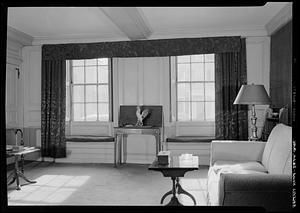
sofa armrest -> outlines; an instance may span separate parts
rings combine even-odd
[[[292,175],[282,174],[243,174],[223,173],[220,175],[219,190],[219,197],[220,205],[231,206],[259,206],[271,211],[283,210],[285,211],[291,209],[292,197]]]
[[[262,154],[266,143],[265,142],[243,141],[239,141],[217,140],[213,140],[211,143],[211,148],[210,163],[211,167],[213,165],[215,161],[219,160],[238,161],[256,161],[261,162],[262,158]]]

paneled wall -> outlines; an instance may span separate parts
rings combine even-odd
[[[278,30],[271,35],[271,59],[270,82],[270,93],[273,106],[281,108],[288,105],[288,124],[291,125],[292,121],[292,20],[287,23]]]
[[[270,84],[269,86],[270,72],[270,37],[250,37],[246,39],[246,46],[247,68],[247,84],[263,84],[268,94],[270,94],[269,92]],[[256,105],[255,108],[256,112],[258,133],[258,137],[262,136],[261,135],[265,120],[266,110],[269,106],[267,105]],[[249,107],[248,116],[248,134],[251,135],[251,107]]]
[[[169,57],[150,57],[148,58],[116,58],[113,63],[114,77],[113,85],[114,85],[114,96],[114,123],[117,127],[119,108],[120,105],[162,105],[163,107],[165,124],[168,124],[168,117],[170,101],[169,96]],[[149,163],[154,160],[155,148],[155,141],[154,136],[142,135],[131,135],[128,137],[127,154],[127,162],[136,163]]]

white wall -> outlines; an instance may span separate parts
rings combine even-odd
[[[113,59],[113,89],[114,93],[113,98],[113,123],[108,124],[102,123],[98,123],[90,124],[85,132],[93,131],[106,132],[106,134],[113,135],[113,126],[117,126],[119,106],[132,104],[133,105],[163,105],[165,128],[165,132],[167,136],[172,136],[187,133],[197,135],[198,124],[193,126],[185,124],[180,124],[170,122],[170,95],[170,78],[169,57],[150,57],[148,58],[117,58]],[[22,67],[24,71],[24,126],[29,127],[40,128],[41,70],[41,46],[28,46],[23,48],[23,60]],[[247,75],[248,83],[264,84],[267,91],[269,91],[269,61],[270,41],[269,37],[246,37],[247,53]],[[149,163],[154,159],[155,147],[155,140],[153,136],[146,136],[135,135],[128,137],[128,143],[127,147],[128,151],[127,162],[132,163]],[[111,142],[110,145],[105,145],[105,149],[98,147],[102,154],[109,157],[102,158],[97,162],[112,162],[111,156],[113,147]],[[257,124],[260,136],[263,122],[264,111],[265,107],[261,106],[257,106],[257,115],[258,119]],[[77,130],[81,129],[80,125],[73,124],[73,128]],[[251,126],[249,122],[249,135]],[[172,147],[176,149],[176,144]],[[190,150],[187,146],[185,150]],[[209,152],[208,148],[205,149]]]
[[[246,39],[246,43],[247,65],[247,83],[250,84],[254,83],[255,84],[263,84],[268,94],[269,94],[270,68],[270,37],[250,37]],[[255,107],[257,120],[258,136],[259,138],[261,135],[262,129],[264,125],[266,109],[269,105],[256,105]],[[251,113],[251,107],[249,107],[248,116],[249,137],[251,134],[251,119],[250,121]]]
[[[118,58],[114,59],[114,91],[118,91],[114,93],[114,125],[117,126],[118,118],[119,105],[162,105],[164,113],[165,123],[168,123],[168,119],[170,101],[169,92],[169,57],[150,57],[148,58]],[[155,156],[155,140],[154,136],[144,135],[131,135],[128,137],[127,150],[127,162],[136,163],[148,163],[152,162]]]
[[[22,95],[23,87],[23,74],[24,70],[22,68],[23,57],[22,56],[22,47],[25,45],[31,45],[32,38],[26,34],[17,31],[9,27],[7,29],[7,44],[6,71],[6,98],[5,102],[6,118],[6,144],[14,145],[16,143],[15,130],[17,128],[21,128],[24,132],[23,123],[23,93]],[[13,158],[7,158],[7,165],[13,162]],[[19,145],[21,138],[19,134],[18,134],[17,141]]]

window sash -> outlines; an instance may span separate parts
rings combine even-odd
[[[205,88],[206,90],[205,84],[208,83],[213,83],[215,88],[215,81],[207,80],[205,80],[206,64],[212,64],[216,63],[211,61],[206,62],[205,59],[205,54],[203,54],[203,61],[201,62],[192,62],[191,59],[191,55],[189,62],[180,62],[179,64],[177,56],[175,58],[175,81],[176,85],[175,87],[176,107],[176,120],[179,121],[202,121],[206,122],[212,121],[211,119],[207,119],[206,114],[206,110],[205,103],[215,103],[215,100],[206,100],[206,95]],[[204,80],[197,80],[193,81],[192,76],[192,64],[204,64],[203,77]],[[203,100],[192,100],[192,84],[202,83],[203,85]],[[178,77],[178,65],[180,64],[189,64],[189,76],[190,76],[189,80],[179,80]],[[189,95],[189,100],[178,100],[179,96],[178,91],[178,85],[180,85],[181,84],[189,84],[189,90],[190,88]],[[203,111],[204,109],[203,116],[203,121],[202,119],[198,120],[200,119],[193,120],[193,113],[192,115],[193,109],[193,104],[191,103],[203,103]],[[179,104],[181,103],[189,103],[189,117],[186,119],[179,119]]]
[[[67,64],[67,70],[69,73],[70,78],[69,81],[69,92],[68,90],[69,96],[70,108],[68,109],[69,111],[69,121],[72,122],[82,122],[82,120],[74,120],[75,117],[73,107],[74,109],[74,104],[83,104],[84,106],[84,117],[83,121],[90,122],[110,122],[112,119],[111,101],[112,97],[111,92],[111,60],[112,59],[108,58],[108,64],[106,65],[99,65],[99,63],[97,59],[96,65],[86,65],[86,62],[83,58],[84,62],[83,65],[75,66],[73,66],[73,61],[69,60]],[[85,83],[86,81],[86,67],[97,67],[97,73],[96,71],[97,79],[97,83]],[[74,83],[73,80],[73,67],[81,67],[83,68],[84,76],[84,83]],[[87,104],[97,104],[97,120],[89,121],[87,119]],[[74,91],[74,87],[76,87],[77,86],[83,86],[84,94],[84,100],[82,101],[73,101]],[[99,104],[107,104],[108,106],[108,120],[99,120]],[[96,86],[96,101],[86,101],[87,97],[86,88],[88,86]],[[107,83],[99,82],[99,77],[98,79],[99,71],[99,67],[107,67],[108,69],[108,76]],[[102,86],[107,86],[108,88],[108,101],[100,101],[99,98],[99,87]]]

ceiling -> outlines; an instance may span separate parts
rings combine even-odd
[[[35,42],[46,43],[76,42],[89,41],[106,41],[127,40],[150,39],[203,36],[239,35],[247,34],[258,35],[267,35],[266,26],[289,2],[270,2],[265,5],[258,7],[8,7],[8,26],[24,33],[32,37]]]

